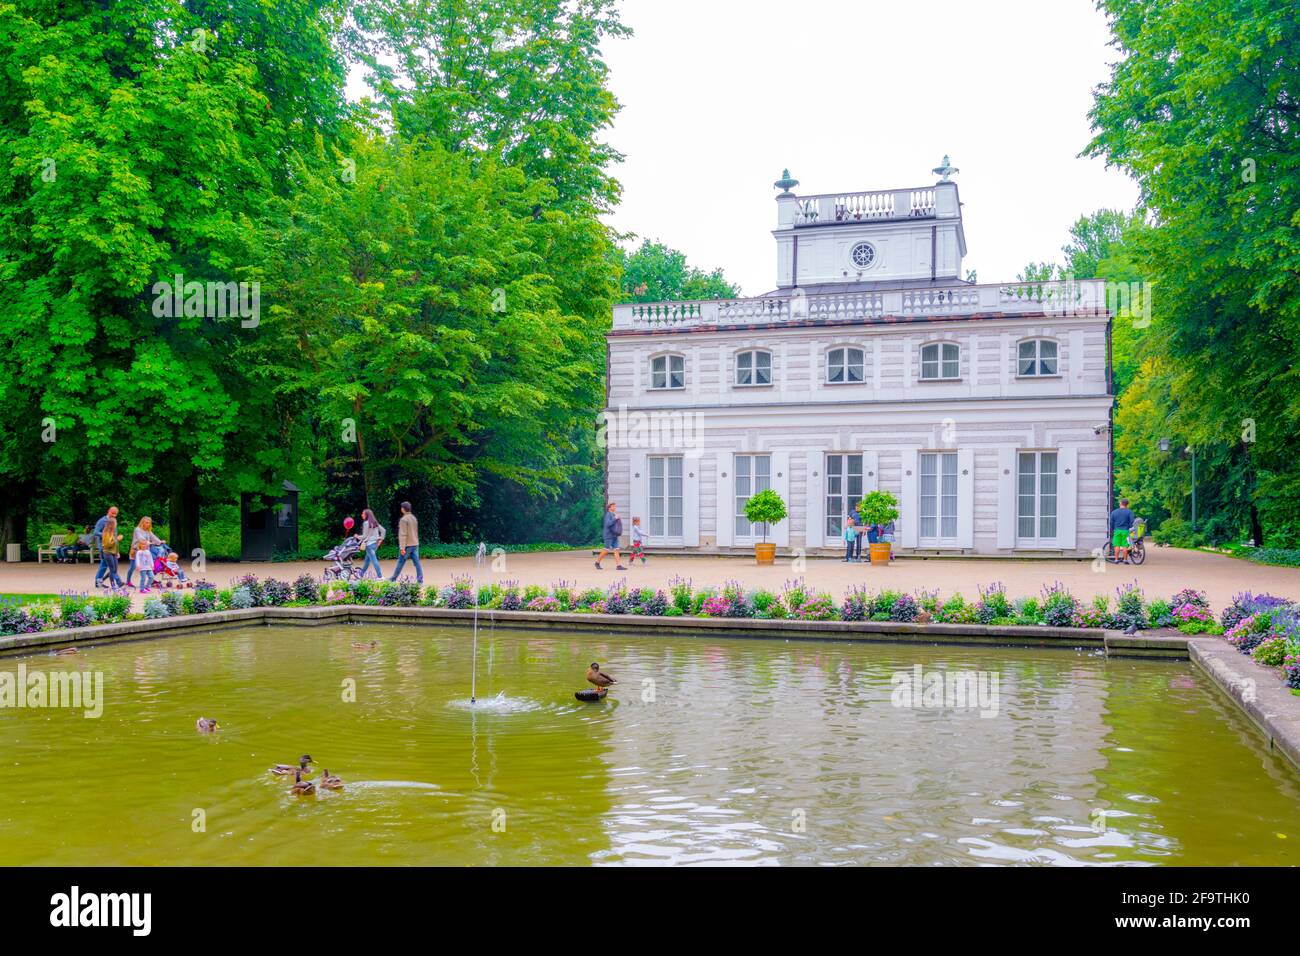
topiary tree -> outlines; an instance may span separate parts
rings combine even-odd
[[[897,498],[890,492],[877,490],[869,493],[859,502],[857,509],[860,517],[865,525],[886,525],[897,520],[900,515],[897,505]]]
[[[766,544],[767,526],[784,520],[787,516],[786,506],[782,498],[771,488],[760,491],[747,500],[744,510],[746,518],[751,524],[763,524],[763,540]]]

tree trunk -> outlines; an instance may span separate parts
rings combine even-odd
[[[1261,548],[1265,546],[1265,540],[1264,533],[1257,509],[1253,501],[1249,507],[1249,512],[1251,528],[1251,534],[1256,546]]]
[[[188,560],[192,557],[194,549],[201,548],[199,523],[200,499],[197,476],[190,472],[172,484],[169,497],[169,544],[181,559]]]
[[[6,486],[3,500],[0,504],[0,560],[4,560],[4,553],[9,543],[18,543],[26,547],[29,512],[35,489],[34,483],[30,481],[22,481]]]

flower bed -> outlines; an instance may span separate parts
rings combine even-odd
[[[477,585],[468,577],[456,577],[448,585],[424,587],[409,581],[322,582],[304,574],[292,583],[247,575],[223,590],[201,580],[193,590],[164,592],[144,602],[143,613],[131,613],[129,596],[119,593],[102,596],[68,593],[56,604],[0,607],[0,635],[32,633],[57,627],[76,627],[123,620],[152,619],[230,609],[346,605],[583,613],[825,621],[832,620],[1090,628],[1175,627],[1186,634],[1223,633],[1225,629],[1245,627],[1233,641],[1248,651],[1267,645],[1260,657],[1300,673],[1300,647],[1295,640],[1295,607],[1289,602],[1268,596],[1240,595],[1216,623],[1203,593],[1185,590],[1166,600],[1147,600],[1135,583],[1119,587],[1113,597],[1100,596],[1084,603],[1058,582],[1033,595],[1012,599],[1000,582],[980,588],[977,601],[955,594],[941,600],[936,592],[869,591],[861,585],[848,590],[841,601],[808,585],[803,578],[790,580],[778,591],[748,588],[733,579],[719,588],[695,588],[689,579],[674,578],[666,589],[635,587],[623,579],[607,587],[581,590],[568,581],[522,587],[514,581]]]
[[[1295,694],[1300,695],[1300,609],[1294,601],[1266,594],[1256,595],[1246,592],[1236,596],[1220,617],[1226,639],[1242,653],[1250,655],[1256,662],[1264,666],[1282,668],[1288,686]]]

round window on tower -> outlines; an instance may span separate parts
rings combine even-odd
[[[873,264],[876,257],[876,252],[874,248],[870,243],[864,242],[859,242],[853,246],[850,252],[850,259],[854,266],[859,270],[866,270]]]

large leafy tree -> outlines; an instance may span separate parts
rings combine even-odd
[[[1248,475],[1249,503],[1235,516],[1238,528],[1294,540],[1300,532],[1300,501],[1293,492],[1300,474],[1300,405],[1295,385],[1300,356],[1300,36],[1300,18],[1293,3],[1282,0],[1210,0],[1200,3],[1169,3],[1158,0],[1103,0],[1121,54],[1108,81],[1098,90],[1092,116],[1096,135],[1088,151],[1132,173],[1154,224],[1137,248],[1137,262],[1155,290],[1158,335],[1152,345],[1164,362],[1155,369],[1169,390],[1169,419],[1209,461],[1219,457],[1212,449],[1231,449],[1236,473]],[[1232,482],[1235,473],[1225,471],[1212,480]]]
[[[288,446],[277,424],[278,399],[247,364],[231,359],[248,351],[260,332],[234,318],[156,315],[153,285],[181,273],[187,281],[257,281],[263,277],[254,255],[267,199],[290,189],[290,158],[334,131],[342,117],[343,67],[331,44],[342,19],[341,5],[325,0],[230,0],[221,4],[141,0],[131,3],[73,3],[21,0],[0,7],[0,342],[9,360],[10,386],[29,399],[6,407],[0,442],[8,509],[27,509],[35,459],[40,481],[94,482],[97,509],[133,476],[143,476],[169,499],[172,543],[183,551],[198,544],[199,505],[206,484],[219,498],[282,467]],[[32,414],[55,420],[58,438],[34,456],[25,449],[35,432]],[[20,521],[10,518],[10,532],[21,538]]]
[[[651,302],[727,298],[739,296],[739,288],[725,279],[721,269],[706,272],[689,264],[684,253],[657,242],[646,240],[636,249],[630,253],[620,247],[617,252],[622,272],[621,300],[627,302]]]
[[[281,369],[279,381],[297,377],[302,394],[314,396],[329,467],[346,458],[356,460],[369,505],[387,511],[393,490],[432,485],[460,502],[475,502],[482,481],[508,481],[540,496],[557,494],[572,476],[566,456],[574,450],[570,437],[602,399],[602,371],[590,346],[604,326],[566,306],[574,291],[558,283],[553,260],[608,260],[605,232],[556,211],[537,213],[554,196],[554,188],[494,159],[477,162],[438,143],[359,131],[348,146],[356,177],[301,171],[299,192],[289,204],[268,258],[278,279],[272,316],[299,340],[299,370]],[[612,268],[586,290],[588,298],[609,303],[613,284]]]
[[[619,107],[607,84],[608,70],[599,50],[603,39],[627,35],[613,0],[360,0],[354,9],[356,21],[368,40],[357,51],[369,68],[369,80],[401,133],[438,141],[450,150],[482,155],[522,169],[530,179],[547,179],[556,190],[548,201],[566,209],[584,205],[605,209],[618,198],[618,186],[609,169],[621,155],[601,137]]]

